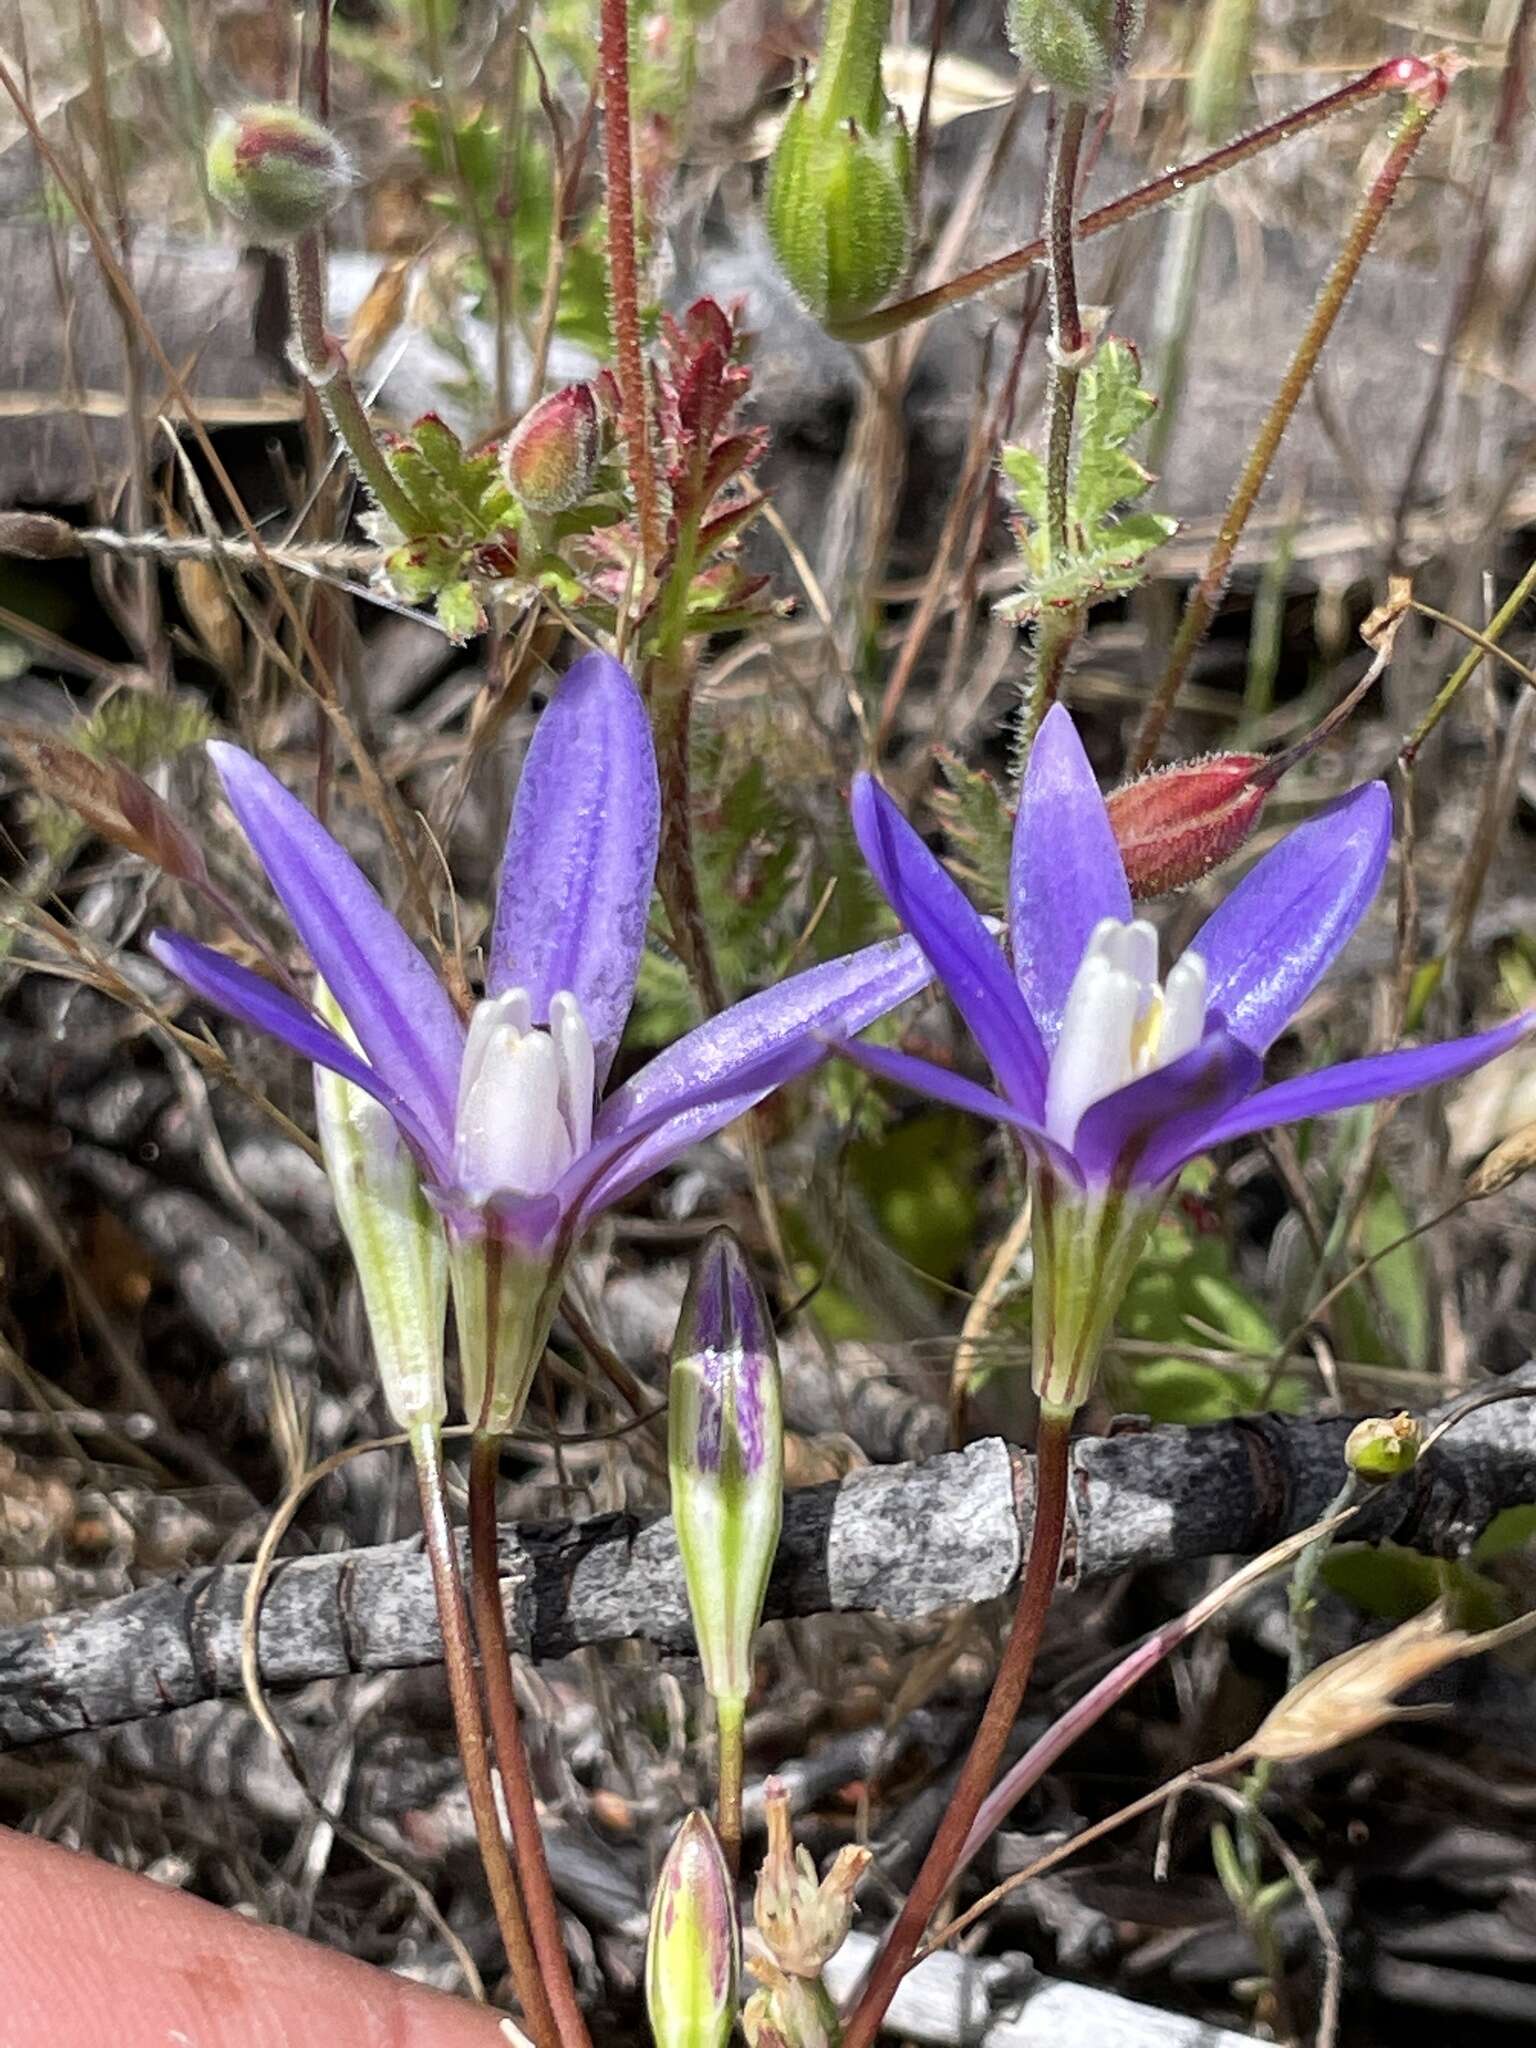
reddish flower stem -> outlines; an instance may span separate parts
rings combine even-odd
[[[513,1850],[538,1967],[561,2048],[591,2048],[590,2036],[577,1999],[545,1853],[510,1664],[510,1649],[500,1591],[496,1495],[500,1439],[490,1432],[480,1432],[472,1442],[469,1487],[469,1520],[472,1610],[492,1734],[510,1825]]]
[[[630,30],[628,0],[601,0],[599,52],[604,99],[604,150],[610,302],[624,435],[647,580],[662,556],[665,539],[650,444],[649,406],[640,332],[630,93]]]
[[[432,1574],[456,1736],[478,1842],[496,1916],[527,2029],[540,2048],[556,2048],[557,2036],[515,1874],[509,1860],[496,1802],[457,1544],[448,1519],[439,1436],[434,1429],[421,1429],[412,1438],[423,1524],[423,1536]]]
[[[1077,223],[1078,238],[1085,239],[1123,225],[1179,197],[1186,191],[1340,113],[1389,92],[1421,89],[1427,80],[1445,76],[1437,67],[1413,57],[1390,60],[1325,96],[1222,146],[1201,158],[1167,172],[1083,217]],[[838,338],[853,343],[872,342],[1000,286],[1046,259],[1047,241],[1040,238],[917,295],[835,328]]]
[[[1189,598],[1166,667],[1139,729],[1130,772],[1139,773],[1152,762],[1194,655],[1210,627],[1228,583],[1237,546],[1289,424],[1377,232],[1432,119],[1450,86],[1448,69],[1404,59],[1390,69],[1411,74],[1403,81],[1409,94],[1388,157],[1357,212],[1234,489],[1204,571]]]
[[[871,2048],[894,1993],[912,1963],[930,1918],[963,1860],[967,1838],[990,1787],[1028,1686],[1056,1584],[1065,1526],[1070,1462],[1070,1415],[1043,1410],[1036,1446],[1034,1518],[1015,1619],[983,1717],[942,1822],[902,1910],[887,1937],[860,1998],[844,2029],[842,2048]]]

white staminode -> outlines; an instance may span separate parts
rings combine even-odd
[[[595,1070],[592,1040],[576,996],[563,991],[550,998],[548,1027],[534,1027],[529,992],[516,987],[477,1004],[470,1019],[460,1076],[455,1129],[455,1167],[459,1186],[472,1200],[483,1201],[498,1193],[537,1195],[549,1192],[571,1162],[590,1147],[594,1105]]]
[[[1090,1106],[1138,1077],[1171,1063],[1198,1046],[1204,1030],[1207,976],[1203,958],[1187,951],[1159,983],[1157,932],[1144,919],[1125,923],[1106,917],[1095,927],[1073,979],[1047,1081],[1045,1123],[1049,1136],[1070,1147],[1082,1114]]]

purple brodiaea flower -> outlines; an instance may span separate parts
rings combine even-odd
[[[1204,1150],[1252,1132],[1408,1092],[1462,1075],[1507,1049],[1536,1026],[1536,1010],[1463,1040],[1358,1059],[1262,1088],[1262,1058],[1353,933],[1379,886],[1391,837],[1391,800],[1382,782],[1363,786],[1306,821],[1250,870],[1164,976],[1153,926],[1134,917],[1126,877],[1103,800],[1069,715],[1056,706],[1043,722],[1026,768],[1013,843],[1008,924],[1012,971],[997,938],[883,791],[866,775],[854,787],[853,822],[863,852],[893,908],[927,955],[993,1068],[1000,1094],[907,1055],[860,1045],[843,1049],[875,1073],[953,1105],[1003,1120],[1018,1132],[1032,1165],[1036,1267],[1033,1325],[1035,1387],[1048,1408],[1070,1413],[1087,1397],[1099,1352],[1147,1234],[1179,1169]]]
[[[394,1117],[448,1230],[468,1413],[487,1427],[511,1428],[546,1334],[569,1245],[595,1215],[826,1054],[828,1039],[860,1031],[925,984],[930,968],[911,940],[888,941],[807,971],[738,1004],[689,1033],[603,1100],[603,1091],[632,1003],[655,874],[659,825],[658,775],[647,715],[631,678],[614,659],[593,653],[574,664],[539,721],[526,757],[508,834],[483,996],[466,1024],[431,966],[342,847],[260,763],[233,745],[211,747],[229,802],[353,1037],[355,1048],[294,997],[215,951],[177,933],[155,932],[150,950],[205,1000],[372,1094]]]

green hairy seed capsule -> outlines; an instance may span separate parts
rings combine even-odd
[[[905,123],[886,98],[881,77],[881,55],[889,22],[890,0],[830,0],[821,55],[810,87],[794,102],[770,163],[764,217],[769,239],[790,286],[819,320],[833,328],[875,307],[902,277],[912,240],[912,164]]]
[[[761,1292],[734,1237],[724,1229],[710,1233],[697,1256],[679,1320],[669,1380],[669,1463],[672,1509],[706,1686],[715,1701],[744,1702],[751,1686],[751,1649],[779,1536],[783,1485],[783,1428],[779,1364],[772,1326]]]
[[[387,1110],[369,1094],[329,1070],[314,1069],[318,1130],[336,1209],[361,1282],[366,1313],[385,1398],[392,1419],[402,1430],[440,1426],[446,1413],[444,1350],[448,1263],[442,1224],[423,1194],[416,1164]],[[317,983],[315,1008],[330,1026],[351,1043],[352,1034],[327,988]]]
[[[661,1868],[652,1904],[646,1959],[646,2004],[657,2048],[724,2048],[736,2018],[741,1962],[741,1940],[734,1886],[713,1826],[702,1812],[695,1810],[682,1825]]]
[[[1144,9],[1141,0],[1009,0],[1007,23],[1010,44],[1021,66],[1053,90],[1074,99],[1092,100],[1107,92],[1117,74],[1124,69],[1140,34]]]
[[[255,240],[280,246],[321,225],[345,197],[355,178],[351,158],[329,131],[294,108],[275,104],[256,104],[219,118],[211,132],[205,160],[210,194],[243,225]]]
[[[887,109],[873,134],[852,121],[829,127],[819,120],[811,98],[801,98],[791,110],[770,167],[764,220],[776,257],[795,292],[817,318],[833,327],[875,308],[899,281],[907,262],[912,233],[910,148],[903,119]]]

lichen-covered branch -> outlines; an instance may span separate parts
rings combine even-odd
[[[906,1620],[1003,1595],[1016,1578],[1032,1515],[1033,1461],[992,1439],[913,1465],[873,1466],[790,1496],[766,1611],[770,1617],[877,1611]],[[1319,1517],[1337,1493],[1350,1418],[1293,1419],[1265,1416],[1203,1427],[1132,1430],[1075,1442],[1064,1575],[1072,1581],[1100,1580],[1129,1569],[1260,1550]],[[99,1605],[0,1632],[0,1744],[7,1748],[147,1717],[240,1690],[239,1622],[248,1566],[208,1567]],[[667,1652],[688,1653],[692,1640],[671,1522],[607,1515],[589,1520],[502,1528],[502,1581],[512,1641],[535,1660],[560,1657],[581,1646],[639,1637]],[[262,1614],[259,1664],[270,1687],[438,1662],[440,1650],[428,1565],[415,1539],[371,1549],[289,1560],[274,1570]],[[1465,1552],[1500,1509],[1536,1500],[1536,1400],[1505,1400],[1467,1414],[1430,1452],[1413,1475],[1386,1488],[1362,1510],[1356,1533],[1451,1557]],[[1536,1391],[1536,1362],[1503,1384]]]

